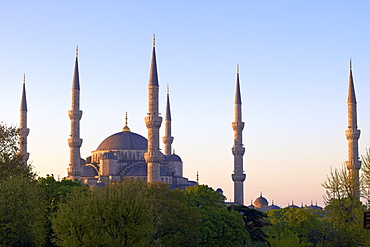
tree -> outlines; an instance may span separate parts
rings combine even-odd
[[[243,205],[232,205],[228,207],[228,210],[234,210],[240,213],[242,216],[243,222],[244,220],[245,227],[248,232],[252,242],[256,244],[257,243],[263,243],[267,242],[267,240],[268,236],[266,234],[263,230],[264,227],[269,225],[267,218],[267,214],[264,213],[255,209],[251,209]]]
[[[228,211],[224,203],[224,197],[206,185],[199,185],[201,186],[188,187],[186,191],[187,193],[189,205],[197,208],[201,216],[199,224],[199,229],[197,239],[197,246],[244,246],[248,243],[250,243],[250,238],[247,231],[246,231],[244,223],[240,213],[234,210]]]
[[[36,174],[32,171],[32,166],[28,164],[24,164],[22,156],[19,153],[19,149],[18,144],[19,142],[18,129],[12,126],[10,127],[1,122],[0,125],[0,182],[9,179],[20,176],[26,177],[30,179],[34,179]]]
[[[299,208],[284,208],[276,210],[271,210],[267,212],[271,225],[266,228],[266,232],[269,238],[270,243],[274,242],[275,244],[280,243],[287,243],[290,237],[292,241],[298,236],[300,245],[296,246],[309,246],[311,242],[311,244],[316,244],[317,239],[315,238],[313,233],[321,232],[321,224],[320,220],[322,217],[322,212],[306,208],[305,209]]]
[[[53,175],[48,175],[47,173],[46,177],[39,177],[37,182],[39,187],[41,188],[44,196],[46,210],[45,211],[45,222],[46,242],[46,246],[55,246],[53,242],[54,232],[52,228],[52,224],[51,220],[54,214],[57,212],[59,204],[66,202],[70,195],[79,191],[82,193],[88,194],[90,190],[88,186],[83,184],[79,181],[66,180],[58,181],[55,180]]]
[[[366,199],[369,204],[370,202],[370,148],[367,148],[366,150],[366,154],[361,156],[362,163],[361,170],[362,171],[360,183],[361,193],[362,197]]]
[[[20,176],[0,182],[0,246],[39,246],[43,244],[45,235],[44,226],[44,214],[45,206],[41,189],[37,186],[36,182]]]
[[[56,243],[61,246],[147,246],[154,231],[152,216],[149,207],[147,189],[147,185],[141,181],[125,180],[123,183],[117,182],[108,185],[103,188],[94,190],[92,193],[87,194],[80,191],[75,192],[65,203],[61,203],[55,217],[52,221],[54,230],[56,234]]]
[[[329,239],[333,239],[333,234],[337,240],[332,240],[332,242],[336,241],[342,245],[340,246],[348,246],[370,244],[370,233],[362,227],[363,223],[363,213],[366,208],[351,192],[351,185],[348,176],[348,171],[344,166],[340,169],[336,169],[332,171],[323,185],[326,190],[325,203],[326,218],[325,219],[332,228],[327,232],[331,233],[327,235]],[[361,195],[362,197],[368,185],[369,165],[369,152],[367,149],[367,155],[362,157],[363,160],[362,173],[360,181]]]
[[[200,215],[195,207],[188,205],[186,193],[177,189],[171,191],[167,184],[160,182],[150,183],[148,187],[148,196],[150,205],[150,209],[153,216],[154,232],[150,245],[153,246],[196,246],[196,239],[199,228]]]

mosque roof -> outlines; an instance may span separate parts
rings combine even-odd
[[[83,176],[88,177],[93,177],[98,175],[98,174],[95,168],[89,165],[85,166],[82,166],[83,170]]]
[[[170,155],[165,155],[164,157],[164,161],[167,162],[182,162],[181,158],[177,155],[176,154],[172,154]]]
[[[130,131],[123,131],[114,134],[108,137],[98,146],[97,150],[121,149],[136,150],[147,150],[147,139],[144,137],[140,135]]]

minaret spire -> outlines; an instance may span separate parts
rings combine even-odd
[[[170,107],[169,93],[169,89],[167,85],[167,95],[166,108],[165,127],[165,136],[163,137],[164,147],[164,154],[167,155],[171,155],[172,149],[172,143],[174,138],[171,135],[171,121],[172,123]]]
[[[350,72],[349,76],[348,97],[347,103],[348,107],[348,128],[345,132],[346,137],[348,141],[348,161],[346,161],[346,166],[349,172],[349,176],[351,187],[351,191],[352,195],[359,199],[360,199],[359,181],[359,171],[361,167],[361,161],[359,160],[358,149],[358,140],[360,136],[360,131],[357,127],[357,105],[354,86],[352,71],[352,62],[350,59]]]
[[[23,80],[23,85],[21,101],[20,110],[20,125],[19,132],[20,144],[19,148],[20,153],[23,157],[24,166],[25,165],[27,165],[27,161],[29,157],[29,153],[27,151],[27,137],[29,133],[29,129],[27,127],[27,109],[26,90],[25,86],[26,78],[25,80],[25,75],[24,73]]]
[[[246,177],[244,173],[243,166],[243,156],[245,152],[245,148],[243,147],[242,138],[242,131],[244,127],[244,122],[242,122],[242,117],[241,98],[239,78],[239,66],[237,66],[236,81],[236,87],[234,105],[234,122],[232,122],[232,127],[234,131],[234,145],[232,149],[232,152],[234,156],[234,172],[232,175],[232,179],[234,182],[234,202],[237,204],[244,205],[244,186],[243,184]]]
[[[70,179],[77,179],[81,176],[82,168],[80,162],[80,148],[82,144],[82,140],[80,137],[80,120],[82,116],[82,112],[80,109],[80,84],[79,80],[78,57],[78,47],[76,47],[76,55],[74,73],[72,83],[72,109],[68,112],[71,122],[71,132],[69,140],[68,138],[68,142],[70,149],[70,162],[68,170],[68,174]]]
[[[149,82],[148,87],[149,98],[148,103],[148,113],[146,118],[145,116],[145,121],[148,131],[148,151],[144,155],[144,157],[148,167],[147,171],[147,181],[150,182],[160,181],[160,164],[163,159],[163,155],[160,151],[159,144],[159,129],[161,125],[162,121],[162,117],[160,117],[158,112],[159,106],[159,89],[157,69],[155,47],[155,36],[153,36],[153,43],[152,58],[151,62]]]

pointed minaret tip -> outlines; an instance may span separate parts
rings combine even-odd
[[[26,92],[25,86],[26,78],[24,73],[23,80],[23,84],[22,95],[21,102],[20,111],[27,111],[27,107]]]
[[[348,95],[348,103],[356,103],[356,99],[354,86],[352,70],[352,57],[350,60],[350,71],[349,78]]]
[[[235,100],[235,102],[233,103],[237,104],[241,104],[241,95],[240,90],[239,75],[239,65],[237,65],[237,69],[236,82]]]
[[[79,76],[78,59],[78,45],[76,48],[76,56],[74,72],[73,80],[72,85],[72,89],[78,89],[78,90],[80,89]]]
[[[152,57],[150,69],[149,84],[149,85],[153,85],[158,86],[158,80],[157,65],[156,60],[155,43],[155,35],[153,35],[153,44]]]

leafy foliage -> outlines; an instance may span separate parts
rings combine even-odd
[[[53,228],[57,236],[56,243],[60,246],[141,246],[147,245],[154,230],[153,225],[152,216],[149,209],[149,204],[146,186],[143,182],[130,180],[120,183],[115,183],[107,186],[101,189],[97,189],[89,194],[78,191],[71,196],[67,202],[61,204],[55,218],[53,220]]]
[[[197,246],[245,246],[250,240],[249,234],[245,229],[244,223],[239,212],[233,210],[228,211],[224,203],[224,197],[206,185],[196,186],[187,188],[188,202],[191,206],[196,207],[202,217],[199,223],[199,228],[197,240]]]
[[[263,227],[264,227],[269,225],[267,218],[267,214],[264,213],[260,211],[253,209],[251,209],[243,205],[232,205],[227,208],[230,210],[234,210],[240,213],[242,216],[243,222],[244,220],[245,227],[248,232],[252,242],[255,243],[260,242],[258,243],[263,243],[267,241],[267,237],[268,237],[264,231],[263,232]]]
[[[36,182],[23,177],[15,177],[2,182],[0,185],[0,246],[38,246],[44,243],[45,230],[44,225],[44,212],[45,206],[41,189],[37,186]]]
[[[163,183],[156,183],[149,184],[148,189],[148,193],[155,231],[150,244],[153,246],[196,246],[196,241],[197,233],[199,230],[199,225],[200,215],[196,208],[188,205],[186,194],[178,189],[170,190],[168,185]]]
[[[0,182],[5,180],[10,179],[21,176],[31,179],[35,178],[35,174],[32,170],[32,166],[28,164],[24,164],[22,157],[19,153],[18,142],[19,144],[19,139],[18,132],[17,128],[12,126],[10,127],[1,122],[0,125]]]

